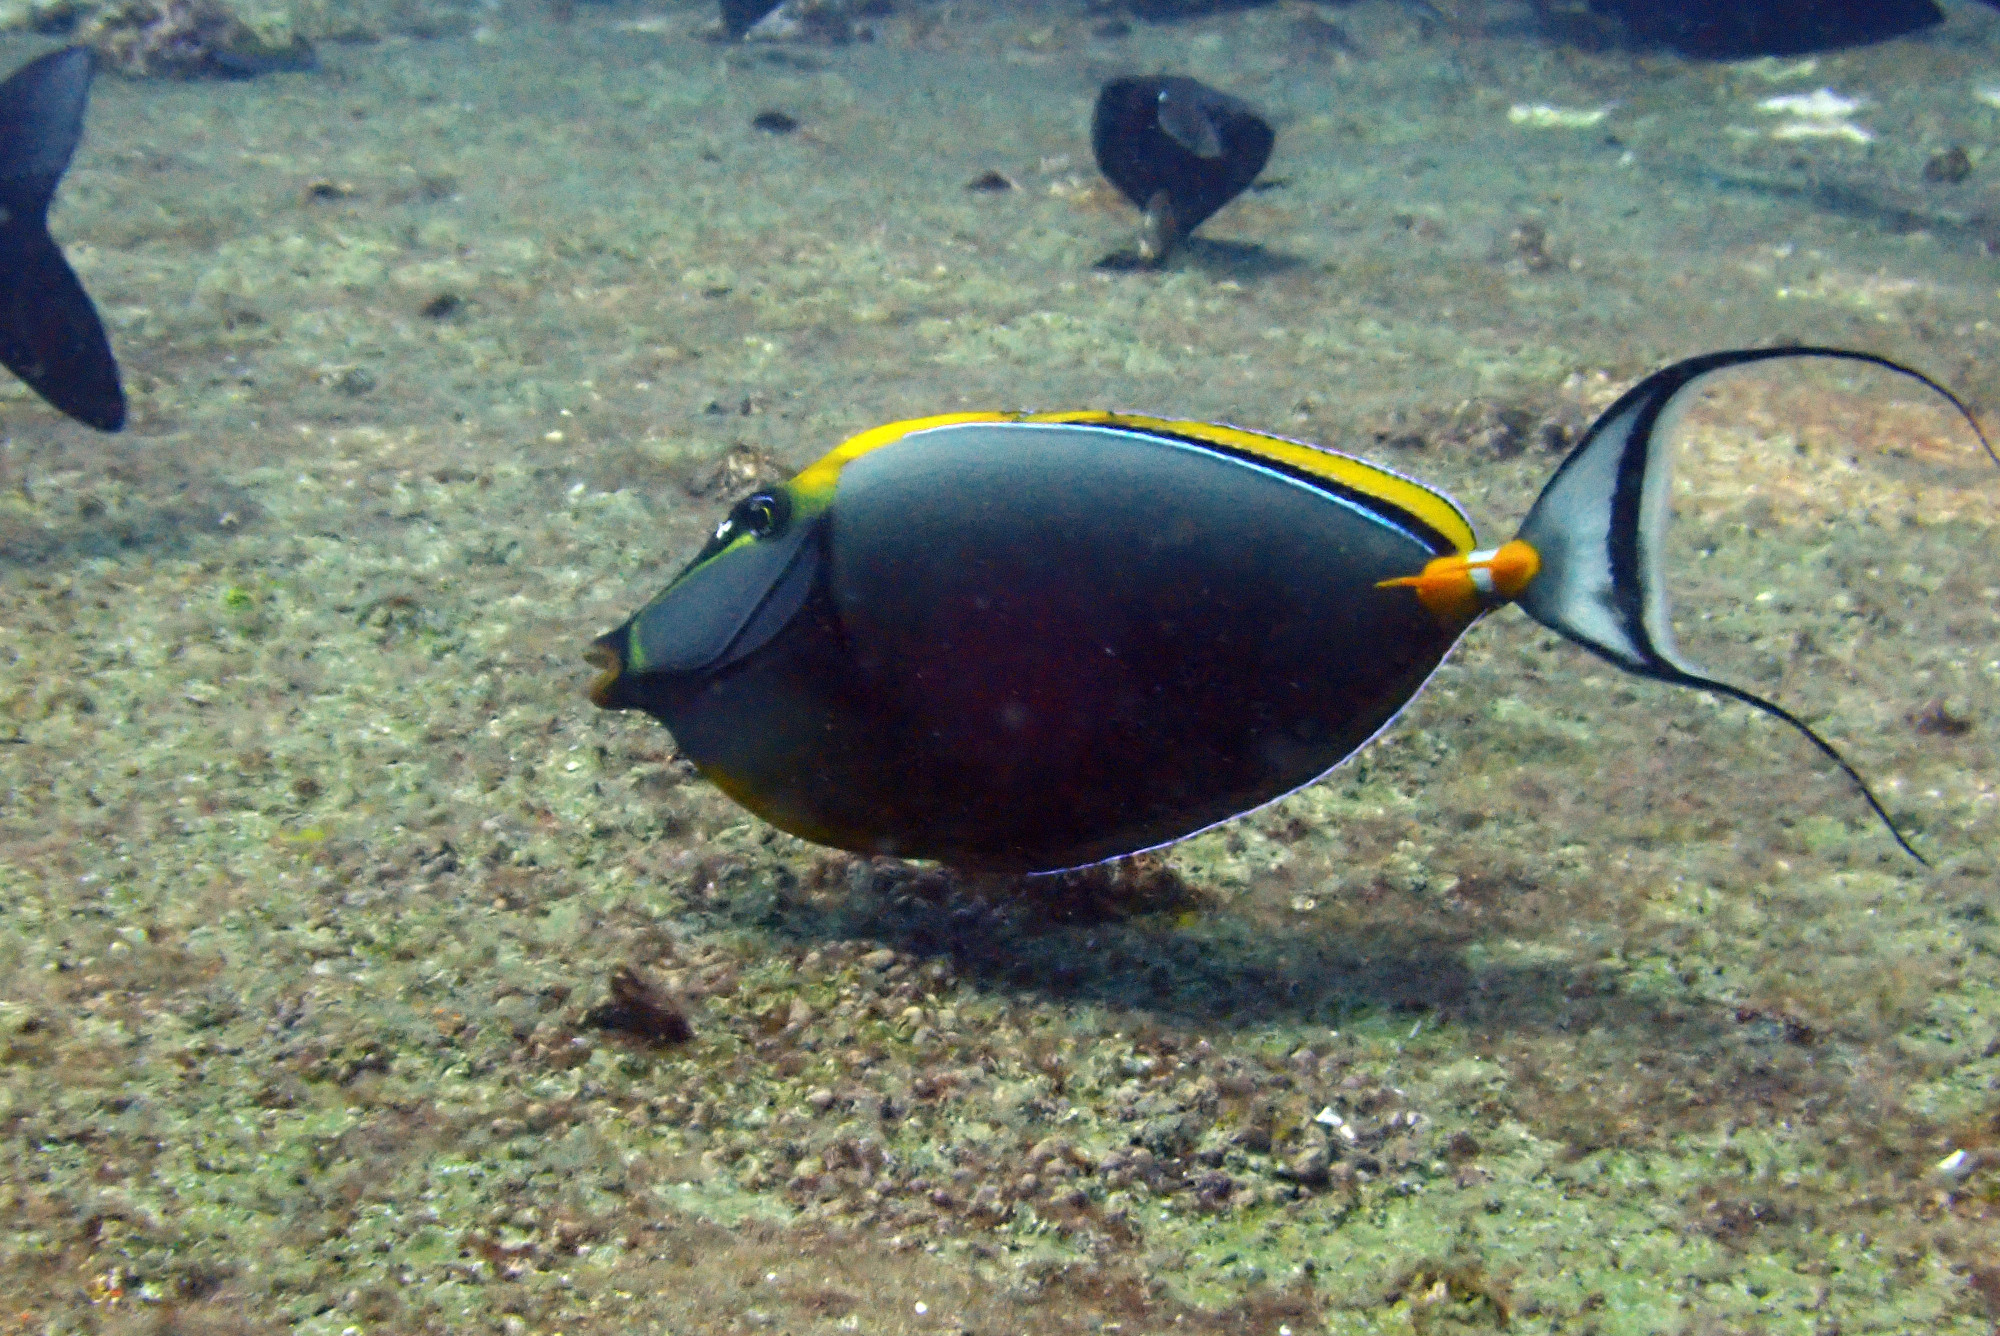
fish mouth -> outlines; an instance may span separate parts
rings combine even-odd
[[[589,700],[599,708],[618,709],[626,707],[626,702],[619,698],[623,693],[616,691],[624,666],[624,648],[630,632],[622,627],[597,639],[585,652],[584,659],[600,671],[588,688]]]

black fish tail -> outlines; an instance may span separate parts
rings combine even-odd
[[[87,48],[70,47],[33,60],[0,83],[0,362],[60,411],[99,430],[116,431],[125,424],[126,405],[114,357],[95,308],[47,229],[49,203],[80,139],[94,61]]]

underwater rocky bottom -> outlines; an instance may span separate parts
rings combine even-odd
[[[1303,17],[1276,7],[1102,36],[1097,14],[884,17],[876,43],[770,54],[709,44],[679,11],[501,16],[484,39],[326,48],[327,71],[219,85],[100,83],[52,225],[104,314],[133,398],[127,435],[101,441],[0,385],[0,1330],[28,1332],[1260,1332],[1990,1331],[2000,1306],[1995,1210],[1995,588],[1992,467],[1944,416],[1890,385],[1835,375],[1733,382],[1690,425],[1672,564],[1689,655],[1797,709],[1867,772],[1936,870],[1908,861],[1797,738],[1739,708],[1627,679],[1508,614],[1477,628],[1389,736],[1319,786],[1127,872],[1033,885],[829,854],[771,833],[692,775],[656,724],[594,711],[582,651],[698,548],[731,498],[875,423],[967,405],[1119,406],[1235,421],[1348,447],[1449,488],[1496,534],[1518,520],[1577,427],[1644,371],[1694,349],[1804,337],[1882,349],[1994,401],[1985,168],[1987,51],[1977,30],[1826,57],[1810,73],[1554,51],[1517,33],[1446,40],[1386,4],[1331,12],[1364,54],[1295,42]],[[1096,74],[1104,67],[1183,69],[1281,116],[1268,189],[1230,203],[1157,274],[1094,273],[1138,222],[1087,159]],[[1764,99],[1826,87],[1860,96],[1873,142],[1781,139]],[[1613,104],[1593,133],[1532,113]],[[1970,148],[1961,180],[1923,175],[1955,143]],[[5,69],[47,44],[7,38]],[[1022,189],[968,191],[990,169]]]

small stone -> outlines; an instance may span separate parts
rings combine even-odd
[[[1232,1143],[1246,1150],[1259,1154],[1268,1153],[1271,1145],[1271,1127],[1263,1121],[1253,1121],[1237,1128],[1229,1135]]]
[[[331,388],[340,393],[355,397],[361,397],[373,392],[377,387],[377,382],[373,375],[363,367],[347,367],[331,378]]]
[[[806,1097],[806,1103],[819,1113],[824,1113],[835,1103],[836,1095],[829,1089],[822,1087],[813,1089]]]
[[[1186,1116],[1175,1114],[1147,1119],[1142,1123],[1135,1134],[1135,1139],[1142,1147],[1163,1158],[1173,1158],[1188,1152],[1195,1144],[1195,1130]]]
[[[1926,182],[1936,184],[1956,184],[1963,181],[1971,174],[1973,167],[1970,157],[1963,145],[1955,144],[1929,157],[1923,170],[1923,178]]]
[[[1058,1136],[1050,1136],[1037,1143],[1030,1151],[1028,1157],[1029,1164],[1039,1169],[1051,1161],[1068,1160],[1072,1153],[1071,1143],[1065,1138]]]
[[[1934,699],[1907,717],[1915,731],[1926,736],[1949,737],[1960,737],[1972,731],[1973,724],[1969,709],[1963,700],[1946,701]]]
[[[1933,1173],[1937,1178],[1953,1183],[1964,1182],[1980,1165],[1980,1158],[1960,1148],[1940,1160],[1933,1168]]]
[[[1212,1209],[1220,1206],[1229,1200],[1236,1186],[1229,1174],[1215,1169],[1197,1174],[1192,1182],[1198,1201],[1205,1207]]]
[[[1323,1183],[1327,1180],[1332,1159],[1328,1144],[1322,1139],[1317,1137],[1287,1160],[1280,1172],[1280,1176],[1300,1183],[1313,1184]]]

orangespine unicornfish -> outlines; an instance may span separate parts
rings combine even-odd
[[[973,870],[1058,871],[1162,846],[1266,804],[1326,774],[1387,726],[1477,618],[1506,603],[1631,673],[1719,693],[1784,720],[1840,766],[1905,850],[1913,851],[1861,777],[1832,746],[1780,706],[1700,672],[1672,645],[1660,544],[1669,519],[1669,417],[1691,385],[1712,372],[1773,358],[1816,357],[1868,363],[1920,380],[1980,429],[1960,400],[1923,374],[1873,354],[1799,347],[1711,353],[1654,372],[1603,413],[1548,482],[1514,540],[1483,548],[1459,506],[1433,488],[1361,459],[1235,427],[1105,412],[952,414],[890,424],[852,438],[790,480],[740,501],[680,577],[593,648],[596,704],[653,713],[701,772],[744,807],[803,839],[860,852],[935,859]]]
[[[97,311],[48,231],[47,215],[55,191],[80,140],[95,59],[87,48],[70,47],[36,58],[0,82],[0,362],[62,413],[102,431],[117,431],[125,424],[126,403],[115,361]]]

